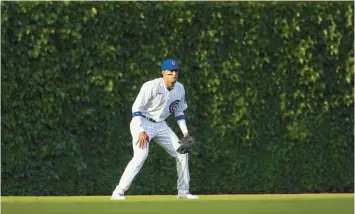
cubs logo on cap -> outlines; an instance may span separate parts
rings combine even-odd
[[[180,68],[178,61],[175,59],[167,59],[163,61],[161,68],[161,70],[181,70],[181,66]]]

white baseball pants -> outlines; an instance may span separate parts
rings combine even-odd
[[[189,184],[190,178],[188,164],[188,154],[180,154],[175,151],[180,145],[178,142],[179,140],[175,133],[168,126],[165,121],[157,123],[152,122],[142,117],[142,125],[145,131],[149,138],[149,141],[153,140],[156,142],[172,156],[176,158],[177,176],[178,176],[177,183],[177,188],[180,193],[187,193],[189,189]],[[138,173],[142,167],[148,155],[149,149],[149,142],[147,147],[143,149],[136,145],[137,139],[138,141],[139,130],[136,124],[132,124],[135,122],[130,122],[130,129],[133,140],[132,140],[134,155],[133,157],[126,167],[118,185],[116,186],[116,190],[123,192],[127,191],[135,177]]]

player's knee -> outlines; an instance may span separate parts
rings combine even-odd
[[[148,155],[148,153],[143,153],[139,155],[135,155],[133,158],[134,163],[138,166],[142,166],[144,163]]]

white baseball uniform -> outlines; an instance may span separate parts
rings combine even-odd
[[[180,193],[188,192],[189,188],[189,182],[190,178],[188,164],[188,154],[180,154],[175,151],[180,145],[178,142],[178,138],[176,135],[166,123],[165,119],[174,112],[177,121],[182,132],[184,133],[188,131],[186,126],[185,117],[183,112],[187,107],[184,88],[182,84],[178,82],[176,82],[173,89],[169,90],[165,84],[163,78],[158,78],[144,83],[132,107],[132,120],[130,124],[130,129],[133,140],[132,140],[134,155],[130,162],[128,164],[116,188],[123,193],[129,188],[134,178],[140,170],[144,162],[148,155],[149,147],[149,142],[147,147],[142,149],[136,143],[140,132],[145,131],[149,138],[149,141],[154,140],[172,156],[176,158],[178,179],[177,182],[177,188]]]

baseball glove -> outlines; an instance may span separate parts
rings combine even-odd
[[[181,144],[179,148],[176,151],[181,154],[184,154],[189,152],[196,147],[196,142],[194,137],[188,136],[187,136],[183,137],[183,138],[179,140],[179,144]]]

